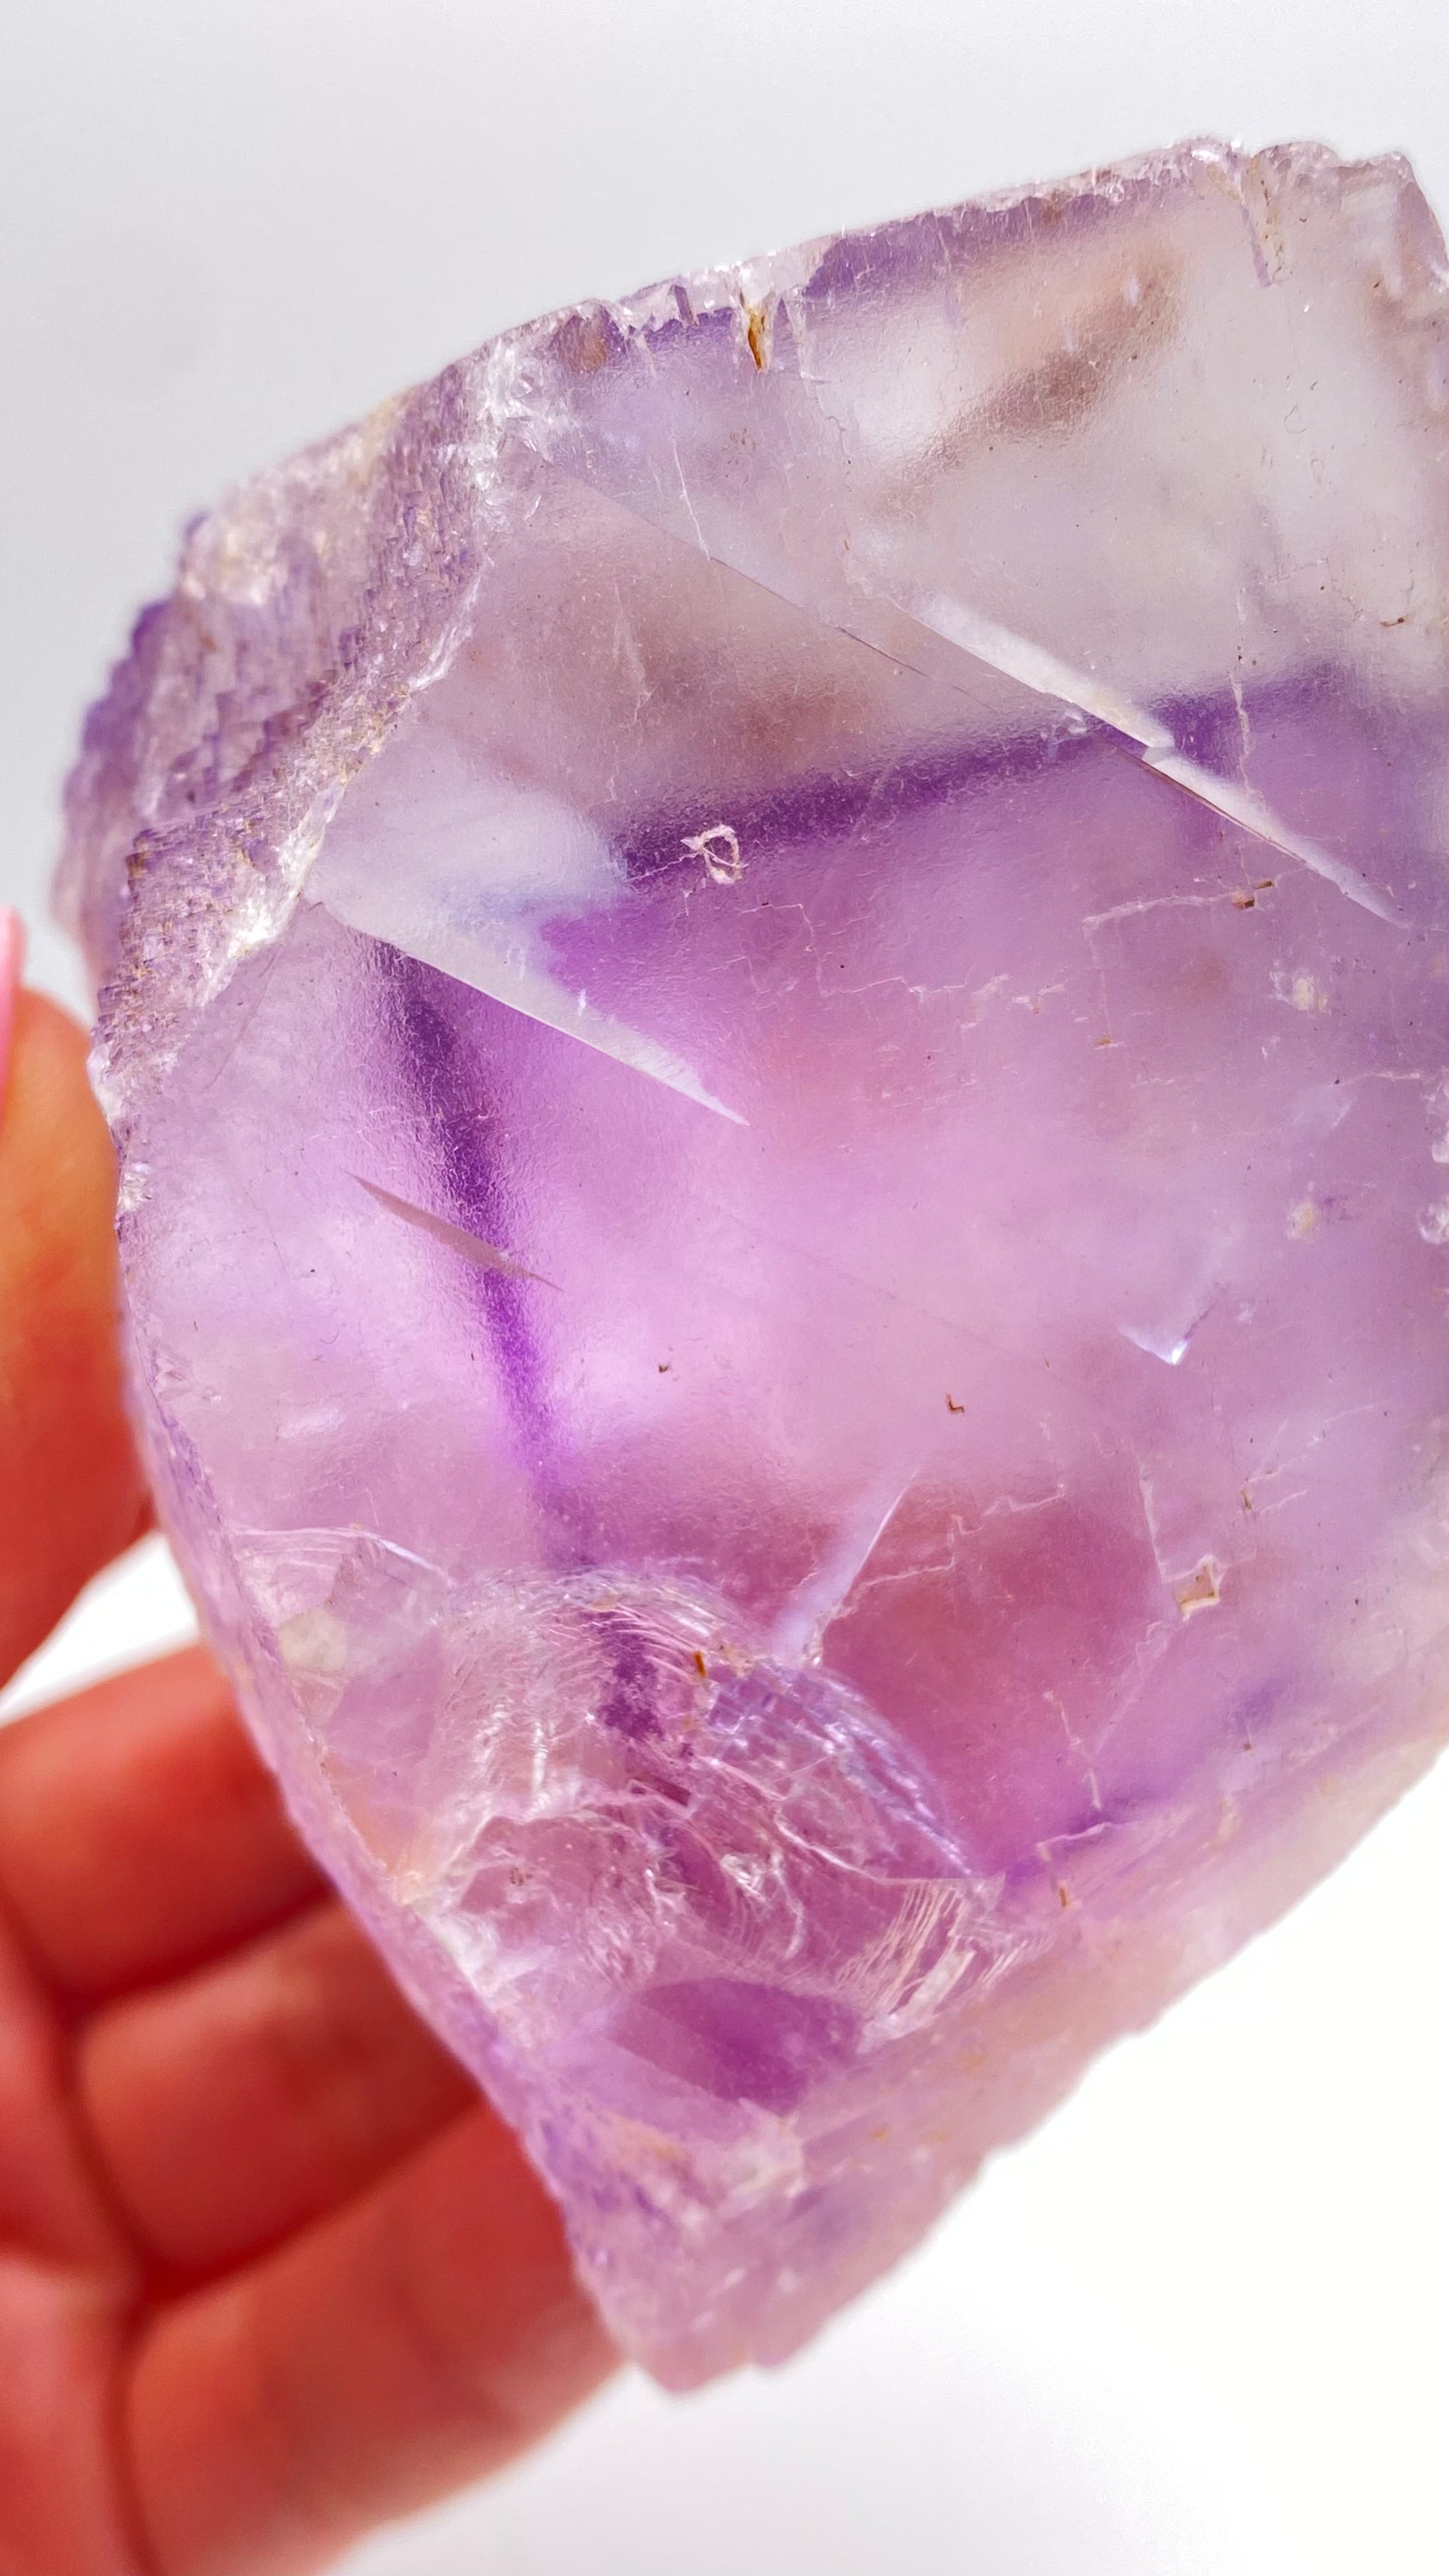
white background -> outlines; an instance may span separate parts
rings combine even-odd
[[[59,783],[77,720],[140,601],[164,584],[178,523],[231,478],[360,410],[506,323],[580,295],[1199,132],[1409,149],[1442,214],[1449,210],[1449,11],[1420,0],[674,0],[6,0],[0,20],[0,437],[0,891],[29,914],[37,979],[80,1001],[78,974],[42,912]],[[1449,1936],[1449,1773],[1440,1772],[1298,1914],[1142,2039],[1116,2050],[1042,2134],[996,2167],[925,2251],[780,2376],[742,2378],[682,2405],[628,2380],[514,2477],[362,2552],[360,2576],[1024,2576],[1442,2576],[1449,2563]],[[187,1609],[154,1543],[22,1680],[21,1697],[185,1631]]]

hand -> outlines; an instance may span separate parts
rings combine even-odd
[[[195,1649],[0,1729],[0,2576],[271,2576],[318,2567],[360,2532],[497,2465],[548,2430],[611,2366],[601,2327],[572,2277],[556,2211],[505,2128],[414,2017],[293,1836],[212,1664]],[[0,1126],[0,1682],[38,1645],[83,1582],[143,1528],[147,1504],[118,1398],[109,1144],[85,1083],[82,1035],[49,1003],[21,994]]]

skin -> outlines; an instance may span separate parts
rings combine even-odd
[[[413,2015],[296,1840],[208,1657],[192,1649],[0,1729],[0,2576],[300,2576],[369,2528],[510,2460],[583,2399],[612,2367],[602,2328],[572,2276],[557,2213],[509,2133]],[[110,1145],[86,1084],[82,1033],[39,996],[21,994],[0,1131],[0,1681],[40,1643],[85,1581],[144,1528],[148,1506],[120,1404]]]

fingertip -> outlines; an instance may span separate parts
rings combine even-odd
[[[85,1582],[131,1540],[145,1521],[145,1488],[124,1408],[118,1331],[119,1281],[114,1234],[115,1165],[110,1140],[87,1077],[85,1033],[69,1014],[43,995],[20,989],[10,1012],[9,1062],[0,1109],[0,1442],[7,1468],[0,1490],[0,1681],[41,1643]]]
[[[0,906],[0,1111],[3,1107],[16,1003],[25,950],[24,923],[12,907]]]

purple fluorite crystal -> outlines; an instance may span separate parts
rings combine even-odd
[[[623,2344],[672,2383],[787,2350],[913,2239],[988,2150],[1040,2114],[1088,2058],[1282,1908],[1425,1763],[1444,1724],[1449,1600],[1449,950],[1445,283],[1438,235],[1403,165],[1195,146],[1131,167],[834,241],[519,329],[204,519],[89,727],[70,795],[69,899],[103,983],[97,1065],[123,1157],[121,1228],[139,1391],[170,1533],[303,1828],[420,2003],[516,2123],[565,2208],[581,2266]]]

